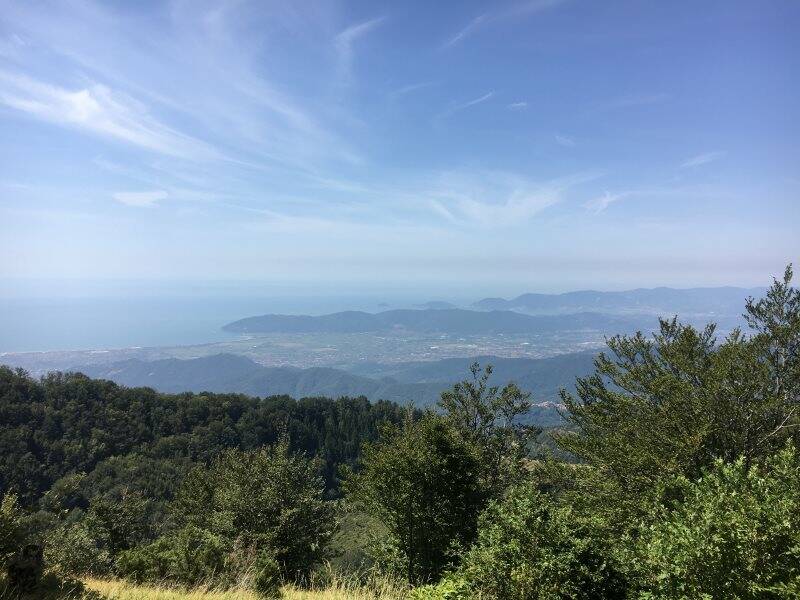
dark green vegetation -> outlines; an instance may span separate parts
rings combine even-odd
[[[0,367],[0,493],[8,506],[19,507],[18,527],[0,531],[5,541],[4,559],[11,560],[20,552],[22,542],[45,546],[45,562],[68,574],[124,573],[136,578],[156,577],[191,583],[210,578],[229,583],[242,578],[257,579],[263,588],[268,570],[274,580],[302,578],[324,549],[324,540],[335,527],[334,509],[339,487],[337,468],[356,462],[363,441],[376,438],[379,424],[400,422],[407,410],[389,402],[370,403],[364,398],[307,398],[297,401],[285,396],[260,399],[231,394],[162,394],[146,388],[128,388],[79,374],[54,373],[37,382],[22,372]],[[260,498],[260,509],[252,503]]]
[[[655,336],[620,336],[609,340],[609,351],[598,356],[595,374],[578,382],[577,395],[563,394],[571,428],[556,435],[558,446],[575,456],[577,463],[538,461],[479,517],[476,542],[463,554],[459,563],[438,584],[416,591],[420,598],[796,598],[800,592],[800,339],[800,292],[790,286],[791,270],[773,284],[764,299],[746,303],[747,334],[736,331],[718,343],[712,325],[702,330],[665,320]]]
[[[398,309],[375,314],[357,311],[350,311],[318,316],[272,314],[245,318],[226,325],[225,330],[238,333],[356,333],[403,330],[417,332],[458,335],[526,333],[535,334],[557,331],[582,330],[595,330],[608,333],[633,330],[649,325],[652,320],[639,317],[615,316],[589,312],[552,316],[532,316],[509,311],[493,311],[487,312],[458,309],[430,309],[426,310]]]
[[[472,366],[472,375],[441,395],[437,411],[411,412],[390,403],[371,405],[364,400],[255,399],[230,395],[168,395],[60,373],[38,381],[6,369],[0,370],[0,402],[3,504],[0,513],[0,550],[9,575],[18,583],[32,577],[18,569],[44,540],[46,564],[61,574],[94,573],[189,584],[211,581],[221,585],[245,582],[266,597],[277,596],[281,581],[304,581],[324,559],[343,552],[342,568],[375,570],[407,582],[414,598],[522,600],[560,598],[797,598],[800,591],[800,293],[791,286],[791,268],[760,300],[746,303],[747,330],[716,340],[713,326],[701,329],[664,319],[655,335],[621,335],[608,340],[609,350],[596,358],[594,373],[578,380],[574,393],[562,392],[568,426],[552,433],[557,455],[534,454],[538,431],[525,426],[532,399],[514,383],[493,386],[492,369]]]

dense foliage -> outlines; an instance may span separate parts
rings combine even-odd
[[[187,583],[211,579],[222,583],[246,572],[256,587],[273,589],[280,580],[301,577],[323,556],[324,543],[335,525],[334,510],[339,487],[338,468],[356,462],[363,442],[377,437],[379,424],[401,421],[405,410],[390,402],[369,403],[365,398],[309,398],[296,401],[287,397],[254,398],[228,394],[160,394],[148,388],[127,388],[78,374],[53,373],[37,381],[22,372],[0,367],[0,495],[3,499],[0,537],[9,560],[18,554],[26,541],[44,549],[45,563],[65,573],[103,575],[124,572],[138,578],[160,577]],[[235,506],[253,508],[257,498],[263,510],[251,513],[261,527],[245,531],[242,511],[235,517]],[[26,516],[24,529],[5,527],[7,520],[14,506]],[[189,507],[187,498],[203,501]],[[199,495],[200,490],[213,490],[213,494]],[[197,516],[214,520],[198,522]]]
[[[643,587],[662,597],[712,597],[763,598],[767,597],[800,598],[800,458],[794,446],[788,446],[756,468],[748,468],[743,457],[729,464],[719,460],[699,478],[693,481],[682,475],[670,484],[666,498],[654,506],[652,523],[641,529],[641,536],[632,548],[632,561],[643,579]]]
[[[528,446],[536,431],[519,423],[530,408],[529,396],[512,383],[501,388],[487,384],[492,372],[491,366],[483,371],[477,363],[471,367],[472,378],[456,384],[452,390],[443,393],[439,405],[440,413],[429,412],[420,420],[407,419],[403,428],[386,427],[379,442],[366,445],[361,462],[362,471],[350,477],[347,487],[349,499],[380,519],[388,530],[388,536],[376,557],[378,562],[403,575],[411,583],[427,582],[438,578],[445,569],[456,564],[458,557],[475,539],[479,515],[491,500],[500,497],[506,488],[524,476],[524,460]]]
[[[792,271],[788,267],[783,280],[776,280],[764,299],[746,303],[747,333],[736,331],[720,343],[715,340],[713,325],[701,331],[672,320],[661,322],[661,330],[650,339],[640,334],[609,339],[610,354],[600,354],[595,375],[578,381],[578,398],[563,394],[571,429],[557,435],[559,446],[577,458],[577,464],[549,461],[532,464],[527,482],[513,487],[481,516],[476,543],[463,556],[460,564],[437,585],[416,590],[419,598],[653,598],[796,598],[800,590],[800,457],[797,452],[800,430],[800,291],[790,286]]]
[[[164,581],[193,584],[214,579],[233,583],[247,576],[253,577],[263,589],[266,581],[303,580],[324,555],[325,546],[335,526],[334,504],[323,499],[323,483],[315,463],[300,455],[290,455],[286,443],[267,448],[248,452],[229,450],[206,467],[196,467],[184,480],[175,499],[170,505],[172,528],[155,542],[127,550],[118,557],[117,572],[136,580]]]
[[[336,470],[340,464],[354,464],[363,440],[375,438],[379,422],[399,422],[404,411],[396,404],[385,402],[371,403],[362,398],[309,398],[297,401],[284,396],[261,399],[229,394],[161,394],[147,388],[125,388],[105,380],[93,380],[79,374],[53,373],[38,381],[19,371],[0,366],[0,494],[13,489],[24,506],[40,501],[50,489],[62,487],[61,478],[86,473],[79,490],[86,496],[121,493],[122,487],[141,492],[147,498],[164,500],[172,497],[181,478],[196,463],[207,463],[227,448],[254,449],[288,437],[291,451],[322,457],[327,489],[337,488]]]

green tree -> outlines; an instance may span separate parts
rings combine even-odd
[[[787,438],[798,436],[798,387],[800,383],[797,353],[800,340],[800,302],[797,291],[790,286],[792,271],[788,267],[782,281],[776,280],[763,300],[747,302],[746,317],[753,332],[749,336],[736,329],[722,344],[717,344],[713,324],[702,330],[678,323],[676,319],[660,321],[660,329],[651,339],[642,334],[612,337],[608,342],[611,354],[601,353],[596,362],[596,374],[577,381],[577,397],[561,392],[572,431],[557,436],[559,445],[598,470],[602,478],[611,482],[618,493],[616,503],[629,509],[643,508],[642,499],[647,497],[660,481],[682,474],[695,477],[718,457],[729,461],[743,455],[747,464],[769,457]]]
[[[349,499],[380,519],[389,530],[392,545],[399,554],[403,575],[412,583],[427,582],[435,579],[447,568],[454,564],[460,550],[473,542],[478,515],[485,505],[488,496],[480,482],[481,456],[467,440],[441,417],[433,414],[427,414],[417,421],[408,418],[403,427],[385,426],[380,441],[367,444],[363,451],[362,468],[356,475],[351,475],[346,484]]]
[[[16,496],[12,494],[5,494],[0,501],[0,568],[5,567],[6,562],[17,553],[25,541],[26,535],[26,529],[24,523],[24,516]]]
[[[172,507],[173,517],[179,527],[190,526],[205,530],[239,545],[270,553],[280,566],[285,577],[292,580],[304,578],[313,566],[324,557],[325,547],[336,526],[334,503],[324,500],[324,482],[319,474],[320,466],[317,461],[290,454],[285,442],[274,446],[247,452],[232,450],[225,452],[207,468],[199,468],[189,475],[180,490]]]
[[[139,495],[125,493],[118,498],[98,497],[91,502],[84,523],[86,530],[100,548],[106,550],[112,558],[117,556],[122,552],[134,547],[151,538],[151,533],[149,519],[149,502]]]
[[[524,469],[524,460],[528,453],[528,444],[539,430],[525,425],[520,421],[531,409],[530,394],[522,392],[513,382],[501,387],[488,385],[493,369],[489,364],[483,370],[476,361],[470,367],[471,377],[455,384],[452,389],[442,393],[438,405],[448,423],[461,433],[481,453],[481,469],[479,475],[482,485],[492,497],[498,497],[514,482],[518,480]]]

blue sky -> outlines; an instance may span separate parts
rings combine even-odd
[[[0,276],[8,280],[23,277],[240,280],[478,287],[520,292],[661,285],[764,284],[789,261],[800,257],[800,4],[792,1],[698,2],[539,0],[516,2],[88,2],[70,0],[58,2],[0,1]]]

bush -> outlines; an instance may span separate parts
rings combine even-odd
[[[487,599],[518,600],[565,598],[623,598],[626,592],[625,578],[615,558],[610,533],[601,518],[579,514],[568,506],[560,506],[551,498],[525,484],[515,487],[503,501],[493,503],[481,517],[477,542],[465,555],[460,568],[446,577],[438,586],[427,591],[430,598],[464,599],[478,597]]]
[[[664,494],[679,499],[654,508],[656,522],[643,530],[632,557],[642,574],[641,585],[645,592],[659,598],[709,597],[718,598],[797,598],[800,591],[800,464],[796,450],[790,446],[769,459],[763,468],[749,468],[743,459],[727,464],[719,461],[699,479],[694,481],[682,477],[664,488]]]
[[[294,581],[305,579],[315,564],[325,556],[326,546],[336,526],[335,503],[324,500],[324,483],[319,474],[319,463],[298,455],[290,455],[285,444],[250,452],[227,451],[209,467],[195,470],[187,476],[171,508],[175,522],[206,530],[233,547],[234,542],[242,548],[256,552],[270,551],[281,568],[283,578]]]
[[[266,551],[261,551],[258,556],[255,563],[255,576],[253,582],[253,590],[265,599],[277,599],[282,597],[281,588],[282,583],[281,576],[281,570],[280,566],[272,554]]]
[[[188,526],[171,535],[163,537],[153,543],[123,552],[117,561],[117,573],[138,582],[167,580],[187,585],[195,585],[202,582],[218,579],[226,573],[227,569],[226,559],[231,549],[230,544],[220,537],[209,532],[192,526]]]
[[[0,567],[4,567],[9,559],[13,557],[19,550],[22,546],[25,540],[25,529],[23,523],[23,515],[16,496],[12,494],[5,494],[0,502]]]
[[[63,524],[47,533],[45,543],[45,558],[47,564],[63,573],[68,573],[74,575],[105,575],[111,573],[113,566],[113,560],[108,551],[98,546],[98,542],[92,535],[84,523]]]

